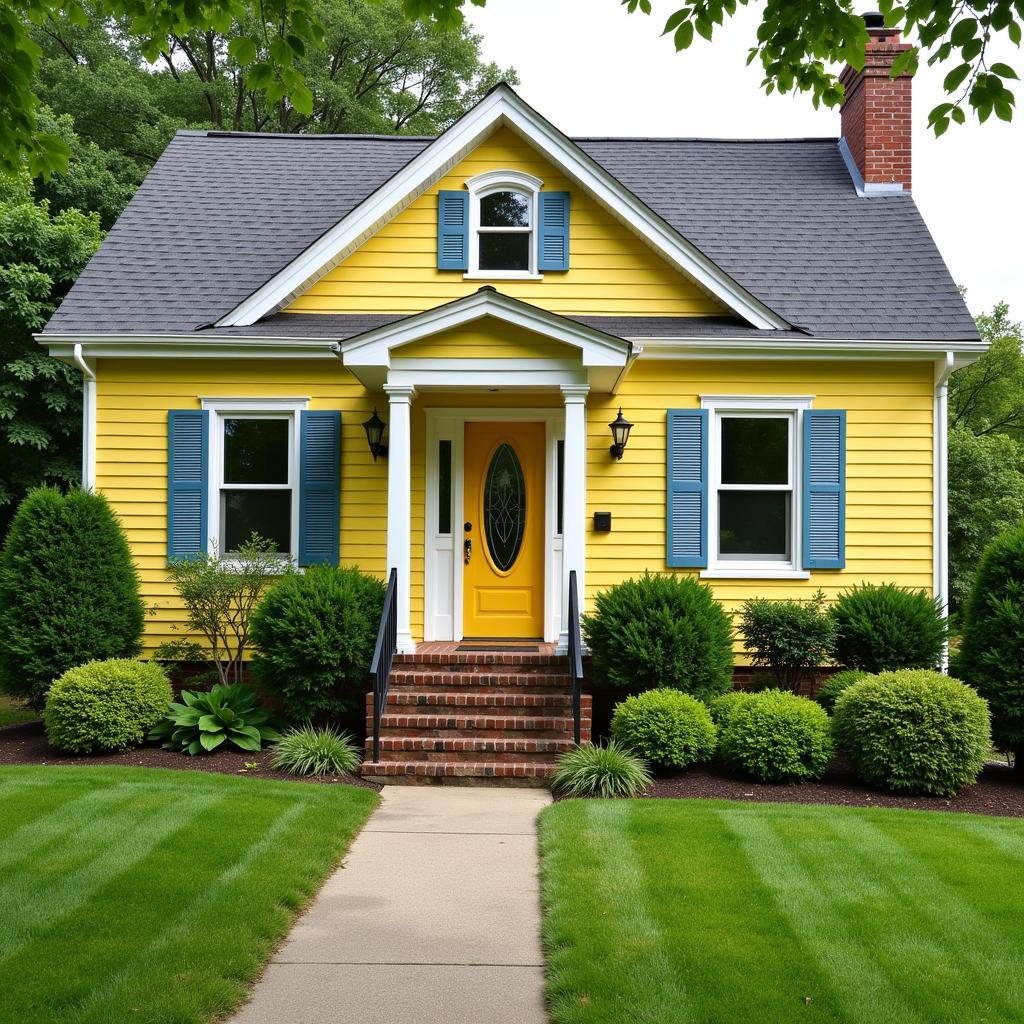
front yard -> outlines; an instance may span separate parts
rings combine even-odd
[[[554,1024],[721,1024],[814,1021],[850,1024],[993,1024],[1024,1021],[1024,821],[958,814],[713,801],[573,801],[559,802],[541,814],[541,841],[549,1004]]]
[[[0,1022],[44,1021],[48,1024],[112,1024],[119,1021],[204,1023],[236,1006],[296,914],[305,905],[378,802],[374,791],[346,786],[313,786],[209,774],[143,768],[0,768]]]

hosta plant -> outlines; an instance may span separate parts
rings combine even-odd
[[[193,755],[216,750],[228,743],[244,751],[259,751],[264,743],[280,740],[279,723],[269,710],[259,706],[256,694],[244,684],[216,684],[207,692],[181,691],[181,703],[171,703],[167,715],[149,734],[149,740],[162,740],[164,749],[177,750]]]

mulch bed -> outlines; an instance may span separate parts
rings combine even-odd
[[[0,728],[0,765],[57,765],[142,767],[205,771],[223,774],[244,775],[281,781],[328,784],[338,783],[380,790],[380,786],[353,775],[297,776],[274,770],[270,766],[271,748],[256,752],[225,750],[194,757],[153,746],[146,746],[122,753],[87,756],[73,756],[57,750],[49,745],[41,721]],[[258,768],[245,768],[246,762],[256,764]]]
[[[820,782],[791,785],[758,783],[728,775],[717,767],[693,768],[677,775],[658,778],[643,796],[647,798],[688,798],[723,799],[753,802],[785,802],[860,807],[880,807],[969,813],[1011,817],[1024,817],[1024,777],[1005,765],[987,764],[978,782],[952,798],[924,796],[901,796],[873,789],[858,780],[847,762],[840,756]]]

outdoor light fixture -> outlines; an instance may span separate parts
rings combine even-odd
[[[616,459],[621,460],[623,456],[633,424],[624,418],[620,406],[616,419],[609,424],[614,443],[610,447],[610,453]]]
[[[387,456],[387,448],[383,441],[384,432],[387,425],[380,419],[376,408],[374,408],[373,415],[367,420],[362,425],[366,433],[368,445],[375,462],[379,456]]]

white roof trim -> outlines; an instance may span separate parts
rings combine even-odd
[[[624,366],[630,351],[630,343],[508,296],[489,288],[482,288],[471,295],[374,329],[342,342],[341,349],[345,366],[391,366],[393,351],[404,345],[489,317],[579,349],[582,366]]]
[[[638,235],[663,258],[752,326],[764,329],[785,329],[789,324],[730,277],[723,270],[652,211],[616,179],[526,103],[508,85],[501,84],[313,244],[217,322],[217,326],[247,326],[282,307],[334,267],[444,175],[497,128],[505,125],[516,131]]]

